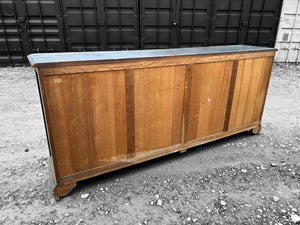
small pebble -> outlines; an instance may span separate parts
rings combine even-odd
[[[247,170],[246,169],[242,169],[240,170],[244,173],[247,173]]]
[[[278,202],[280,198],[276,196],[271,197],[273,198],[274,202]]]
[[[226,202],[222,200],[221,199],[220,203],[222,206],[226,206]]]
[[[156,205],[161,207],[163,204],[163,203],[162,199],[158,199],[157,203],[158,204]]]
[[[89,196],[89,194],[87,193],[83,194],[82,193],[80,197],[83,199],[87,199]]]
[[[271,163],[272,168],[273,167],[276,167],[278,165],[275,163]]]
[[[29,152],[29,149],[27,148],[23,151],[28,152]]]
[[[292,214],[294,215],[291,215],[291,219],[293,223],[298,224],[300,223],[300,216],[296,214]]]

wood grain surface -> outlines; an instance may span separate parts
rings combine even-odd
[[[267,51],[219,56],[184,56],[173,61],[171,57],[135,63],[131,62],[118,64],[114,62],[110,64],[93,65],[92,70],[87,69],[87,65],[67,68],[59,67],[55,68],[55,74],[51,68],[46,72],[46,68],[38,69],[40,86],[48,131],[53,162],[57,185],[55,189],[55,197],[67,195],[75,186],[77,181],[178,151],[183,152],[188,148],[250,129],[254,129],[260,126],[265,101],[274,57],[274,51]],[[75,71],[80,67],[79,73]]]
[[[188,141],[196,139],[220,132],[223,130],[228,96],[232,70],[233,61],[225,61],[227,62],[222,62],[199,64],[194,64],[193,67],[191,89],[189,99],[188,120],[185,128],[186,136],[185,141]]]
[[[240,60],[239,62],[235,87],[233,98],[232,106],[229,125],[229,129],[236,128],[253,122],[260,121],[264,104],[271,72],[273,61],[273,57],[268,57],[266,58],[260,58],[254,59]]]

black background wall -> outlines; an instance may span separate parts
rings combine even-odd
[[[114,50],[186,47],[235,44],[244,44],[274,47],[281,8],[283,0],[0,0],[0,65],[11,65],[28,63],[26,57],[29,53],[44,52]]]

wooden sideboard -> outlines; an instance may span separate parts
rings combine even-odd
[[[101,52],[57,53],[34,54],[27,56],[31,64],[36,69],[50,152],[50,162],[56,184],[54,192],[56,198],[66,195],[75,187],[78,181],[132,165],[178,151],[183,152],[192,147],[244,131],[250,130],[256,134],[260,132],[262,115],[275,53],[276,49],[261,47],[237,45],[235,46],[203,47],[174,49]]]

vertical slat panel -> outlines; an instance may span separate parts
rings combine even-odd
[[[124,71],[114,71],[112,72],[107,72],[93,73],[89,74],[90,93],[92,114],[92,121],[94,125],[95,147],[96,150],[95,157],[97,165],[103,165],[119,160],[127,158],[127,141],[126,120],[125,73]]]
[[[270,79],[273,62],[274,58],[272,57],[267,57],[269,58],[264,58],[264,66],[261,72],[261,76],[258,89],[255,103],[255,108],[254,106],[252,120],[253,122],[260,121],[262,116],[266,98],[268,88]]]
[[[250,80],[248,84],[249,87],[246,100],[246,105],[243,116],[243,125],[245,124],[249,124],[252,122],[253,110],[255,107],[255,102],[258,88],[262,72],[263,72],[264,66],[264,60],[253,60],[252,68],[251,69]]]
[[[44,78],[44,88],[46,91],[47,106],[49,118],[49,129],[54,147],[55,154],[58,159],[58,170],[61,177],[65,176],[99,166],[104,165],[127,158],[127,136],[126,113],[125,80],[125,71],[115,71],[113,72],[108,72],[84,74],[76,74],[68,76],[51,76]]]
[[[89,90],[86,76],[83,74],[79,75],[64,76],[56,76],[44,78],[44,84],[46,92],[47,104],[49,112],[49,116],[51,123],[51,136],[53,139],[55,154],[58,159],[58,168],[60,176],[64,176],[94,167],[95,163],[94,141],[93,134],[91,116],[89,105],[90,101],[89,96]]]
[[[223,131],[227,102],[231,78],[233,61],[226,61],[228,62],[223,62],[200,64],[195,64],[193,67],[189,108],[188,125],[185,141],[189,141]]]
[[[113,72],[113,82],[114,102],[114,106],[115,110],[114,114],[115,120],[115,127],[114,127],[116,135],[115,136],[116,147],[117,157],[118,161],[126,158],[126,153],[128,153],[128,131],[127,127],[128,127],[130,121],[127,120],[127,112],[129,112],[125,109],[128,107],[127,104],[127,100],[126,79],[127,81],[125,72],[121,71],[115,71],[117,72]]]
[[[270,77],[273,59],[272,56],[268,58],[260,58],[254,59],[240,60],[238,67],[237,77],[236,81],[231,112],[229,125],[229,129],[237,128],[251,123],[260,121],[264,105],[265,98]]]
[[[61,76],[55,76],[51,77],[43,77],[44,93],[46,97],[46,106],[48,118],[48,127],[50,134],[51,141],[53,145],[52,147],[52,151],[55,156],[58,160],[57,161],[58,177],[62,177],[71,174],[76,171],[73,168],[72,161],[71,159],[72,155],[70,143],[72,140],[69,139],[68,130],[69,128],[67,122],[70,119],[66,117],[63,106],[64,106],[64,102],[62,98],[62,81]]]
[[[86,83],[86,78],[84,74],[79,75],[75,75],[67,76],[62,76],[61,79],[62,98],[65,117],[68,130],[67,131],[71,155],[71,159],[72,165],[74,172],[78,172],[84,170],[86,170],[93,167],[94,156],[93,151],[92,126],[89,113],[89,91],[88,86]],[[56,82],[60,82],[59,80]]]
[[[134,70],[135,90],[135,140],[136,154],[142,154],[149,151],[162,148],[181,143],[181,134],[183,102],[185,71],[185,66],[179,66],[175,67],[164,67]]]
[[[232,67],[233,63],[231,60],[227,62],[221,62],[214,65],[213,63],[207,66],[207,75],[206,73],[208,83],[206,83],[208,87],[207,92],[201,96],[200,103],[200,107],[198,123],[197,136],[198,138],[210,135],[215,133],[219,133],[223,131],[223,127],[224,123],[230,84],[232,72]],[[202,117],[202,113],[206,114],[207,112],[207,117],[203,116]],[[202,69],[200,66],[199,69],[196,73],[201,71]]]
[[[246,101],[248,94],[249,89],[249,85],[251,81],[251,76],[253,64],[253,59],[248,59],[250,60],[240,60],[239,63],[236,81],[236,85],[233,100],[231,114],[230,118],[229,129],[233,129],[233,128],[242,126],[243,124],[243,117],[247,102]]]

